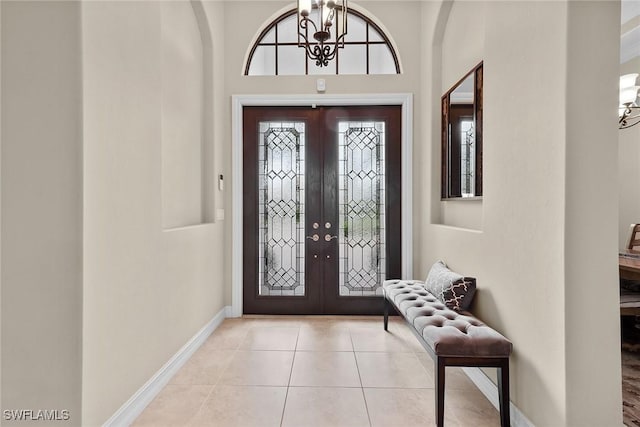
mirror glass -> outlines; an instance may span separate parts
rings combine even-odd
[[[478,197],[482,195],[482,63],[472,70],[450,89],[442,98],[442,199]]]

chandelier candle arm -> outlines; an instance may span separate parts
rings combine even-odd
[[[625,129],[637,125],[640,121],[640,108],[637,103],[639,87],[636,83],[639,73],[634,73],[621,76],[620,79],[619,106],[619,129]]]

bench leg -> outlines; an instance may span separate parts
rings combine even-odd
[[[383,297],[384,301],[384,307],[383,311],[384,319],[384,330],[388,332],[388,321],[390,304],[385,295],[385,297]]]
[[[436,356],[435,377],[435,389],[436,423],[436,427],[444,427],[444,408],[445,386],[445,367],[446,367],[444,359],[442,357]]]
[[[498,381],[499,397],[500,415],[501,427],[510,427],[510,403],[509,380],[509,362],[507,358],[498,369]]]

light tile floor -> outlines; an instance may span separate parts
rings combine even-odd
[[[434,394],[433,361],[401,320],[390,320],[389,332],[384,332],[381,317],[357,318],[345,317],[261,317],[256,318],[228,319],[216,330],[132,425],[137,427],[190,426],[240,427],[244,426],[331,427],[362,426],[434,426]],[[447,368],[445,408],[445,425],[450,426],[499,426],[499,414],[459,368]]]

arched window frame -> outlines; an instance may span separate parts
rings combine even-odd
[[[400,63],[396,49],[384,30],[370,18],[363,13],[351,7],[348,10],[348,14],[356,17],[364,21],[366,28],[365,32],[367,40],[363,41],[348,41],[348,33],[345,41],[345,45],[363,45],[367,46],[366,65],[366,75],[370,75],[369,46],[376,45],[383,45],[387,47],[392,57],[395,68],[395,74],[401,74],[401,68]],[[278,42],[278,24],[298,13],[296,8],[286,11],[277,17],[264,27],[253,44],[245,62],[244,71],[244,75],[249,76],[250,67],[256,50],[259,46],[275,46],[275,72],[273,75],[279,75],[278,70],[278,46],[298,46],[298,42]],[[315,66],[312,61],[305,55],[303,49],[300,50],[301,55],[304,55],[305,65],[305,71],[304,75],[309,75],[309,68]],[[377,41],[373,40],[369,40],[369,27],[376,31],[382,40]],[[329,66],[334,68],[336,76],[339,74],[339,52],[336,58]],[[275,33],[274,42],[262,42],[265,37],[273,29]]]

